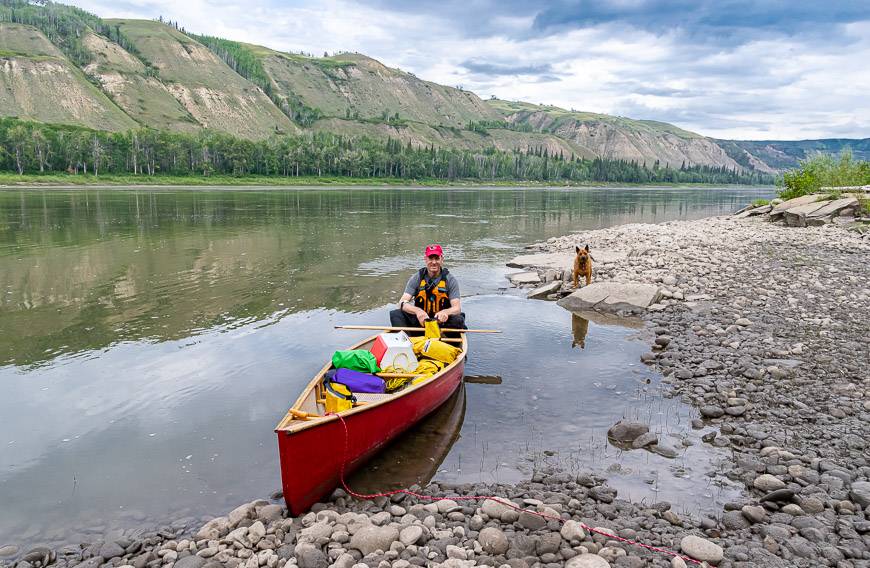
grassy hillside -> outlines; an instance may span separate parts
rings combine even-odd
[[[589,153],[608,159],[623,159],[649,163],[659,162],[674,167],[689,165],[723,166],[729,168],[744,168],[712,140],[695,133],[681,129],[671,124],[592,113],[571,111],[553,106],[541,106],[527,103],[497,100],[486,101],[494,109],[504,116],[510,124],[525,130],[548,133],[572,142]]]
[[[344,54],[328,58],[311,58],[292,55],[260,48],[264,68],[269,75],[279,96],[295,99],[307,107],[318,109],[324,117],[375,119],[386,120],[393,117],[438,126],[463,127],[470,121],[499,119],[498,115],[473,93],[421,80],[411,74],[385,66],[374,59],[358,54]]]
[[[185,34],[163,23],[143,20],[105,20],[111,25],[117,26],[133,44],[143,60],[154,68],[156,77],[169,93],[177,100],[184,112],[188,113],[199,125],[249,139],[260,139],[275,134],[296,132],[297,128],[269,99],[260,89],[233,71],[211,51]],[[151,114],[146,107],[143,112]]]
[[[140,59],[104,37],[89,31],[85,36],[83,43],[92,55],[92,61],[84,69],[88,75],[97,79],[103,89],[124,112],[139,123],[153,128],[189,132],[197,131],[202,127],[159,79],[154,76],[152,69],[144,64]]]
[[[2,116],[11,116],[44,122],[79,125],[97,129],[114,131],[127,130],[137,126],[135,122],[123,112],[98,88],[89,82],[81,70],[76,66],[35,27],[0,21],[0,107]]]

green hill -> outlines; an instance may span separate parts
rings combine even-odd
[[[233,71],[211,51],[185,34],[163,23],[143,20],[105,20],[109,25],[117,26],[130,40],[142,57],[155,71],[156,78],[198,125],[246,138],[259,139],[275,134],[297,132],[297,128],[269,99],[260,89]],[[145,116],[152,115],[145,108]],[[168,102],[160,106],[166,109]]]
[[[136,126],[135,122],[115,105],[101,90],[89,82],[82,71],[75,65],[37,29],[26,25],[0,21],[0,115],[44,122],[79,125],[97,129],[115,131],[127,130]]]
[[[836,151],[849,145],[859,158],[870,152],[868,141],[832,140],[792,142],[755,142],[716,140],[663,123],[501,100],[484,101],[472,92],[433,83],[355,52],[316,57],[281,52],[265,47],[204,35],[192,35],[160,21],[101,18],[77,8],[47,1],[0,0],[0,118],[9,117],[116,132],[146,127],[160,131],[193,134],[207,130],[255,142],[286,134],[331,133],[353,138],[366,137],[382,142],[394,140],[415,148],[435,147],[480,152],[499,150],[554,157],[616,160],[675,168],[692,167],[771,173],[790,167],[814,151]]]
[[[519,102],[496,100],[487,101],[489,105],[503,115],[510,124],[541,132],[549,133],[572,142],[592,154],[609,159],[624,159],[649,163],[658,162],[678,167],[682,165],[710,165],[741,169],[742,167],[719,146],[713,140],[666,123],[584,112],[569,111],[555,106],[542,106]]]

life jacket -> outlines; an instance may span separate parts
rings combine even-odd
[[[450,302],[448,294],[447,276],[449,273],[447,269],[442,268],[441,273],[437,281],[432,282],[431,284],[427,283],[426,276],[428,271],[425,267],[419,270],[419,277],[420,281],[414,301],[415,306],[424,310],[432,318],[436,312],[446,309],[450,307]]]

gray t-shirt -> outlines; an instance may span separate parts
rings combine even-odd
[[[460,298],[459,284],[456,278],[448,271],[446,279],[448,290],[447,290],[449,300],[458,299]],[[419,270],[411,276],[406,285],[404,292],[411,295],[413,298],[418,293],[420,281]],[[427,283],[430,284],[432,283],[427,271],[426,275]],[[443,276],[440,274],[435,278],[439,279]]]

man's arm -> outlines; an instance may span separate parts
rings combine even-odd
[[[412,300],[413,296],[409,293],[405,292],[401,297],[399,303],[403,312],[410,314],[416,317],[422,327],[426,319],[428,319],[428,314],[420,308],[416,307]]]

